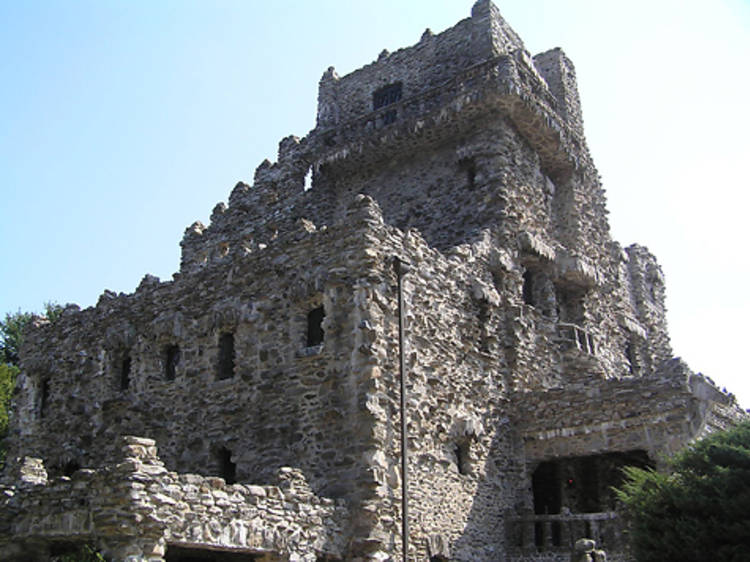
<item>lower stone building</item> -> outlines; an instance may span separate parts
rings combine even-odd
[[[469,17],[438,35],[427,30],[415,46],[380,55],[374,62],[342,78],[331,67],[320,80],[317,126],[304,138],[288,137],[280,141],[278,161],[260,163],[252,187],[240,182],[214,210],[209,227],[195,222],[184,233],[180,271],[168,282],[147,275],[133,294],[104,293],[93,308],[68,307],[53,324],[39,318],[26,333],[1,496],[0,560],[46,560],[88,544],[115,561],[383,560],[400,559],[406,536],[409,560],[569,560],[577,539],[592,538],[615,560],[628,559],[612,489],[623,465],[658,466],[666,455],[708,432],[730,426],[746,415],[732,397],[673,357],[665,320],[663,275],[654,257],[642,246],[623,248],[610,238],[603,191],[586,146],[573,64],[558,48],[532,57],[490,1],[478,0]]]

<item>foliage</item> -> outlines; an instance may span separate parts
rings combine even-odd
[[[5,456],[5,447],[3,441],[6,435],[8,423],[8,412],[18,370],[19,352],[23,337],[23,331],[34,315],[31,313],[18,311],[14,313],[7,313],[4,320],[0,324],[0,467],[2,467]],[[63,311],[63,307],[53,302],[47,302],[44,306],[44,316],[52,322],[56,321]]]
[[[19,311],[12,313],[7,313],[3,322],[0,322],[0,361],[13,365],[18,365],[19,358],[18,355],[23,336],[23,330],[33,316],[31,313]]]
[[[23,332],[26,326],[35,315],[28,312],[21,312],[20,310],[14,313],[6,313],[4,321],[0,322],[0,362],[18,366],[19,357],[18,355],[23,337]],[[63,310],[62,306],[53,302],[48,302],[44,304],[44,311],[43,316],[54,323],[60,316]]]
[[[15,380],[19,369],[13,365],[0,363],[0,467],[3,466],[5,455],[5,447],[2,441],[6,435],[8,423],[8,409],[15,384]]]
[[[750,422],[745,422],[730,430],[715,433],[689,446],[670,460],[670,473],[663,473],[631,467],[624,468],[625,482],[615,493],[624,504],[630,525],[630,539],[633,553],[639,562],[661,562],[665,560],[696,561],[747,561],[750,550]]]

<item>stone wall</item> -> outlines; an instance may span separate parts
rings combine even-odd
[[[171,470],[219,474],[218,451],[223,447],[231,452],[238,480],[265,483],[281,465],[302,466],[313,488],[333,495],[352,494],[352,486],[364,485],[358,459],[369,447],[363,428],[369,423],[361,412],[357,397],[364,382],[351,354],[360,336],[362,304],[354,287],[366,281],[373,259],[369,252],[365,218],[355,210],[335,228],[316,230],[303,224],[282,234],[259,253],[220,262],[168,283],[147,277],[134,295],[103,295],[96,307],[82,311],[68,309],[56,325],[41,324],[29,333],[16,405],[15,446],[10,453],[44,457],[52,474],[61,474],[67,465],[95,467],[111,456],[113,439],[126,432],[156,438],[164,461]],[[307,313],[322,304],[325,311],[323,345],[306,346]],[[219,339],[226,333],[233,333],[235,360],[231,377],[219,380]],[[166,350],[173,345],[180,349],[172,379],[167,375]],[[123,389],[123,360],[129,359],[128,387]]]
[[[602,524],[613,537],[620,528],[614,513],[534,513],[533,472],[542,463],[640,451],[652,461],[703,434],[736,422],[744,416],[734,400],[672,357],[665,317],[663,275],[654,257],[641,245],[624,249],[611,239],[601,184],[586,147],[573,65],[558,49],[531,58],[490,1],[479,0],[466,20],[341,78],[330,68],[320,83],[318,126],[304,138],[289,136],[279,142],[278,160],[259,164],[252,187],[241,182],[214,208],[209,226],[194,222],[183,235],[181,269],[170,282],[146,276],[133,294],[104,293],[94,308],[68,307],[53,325],[39,319],[26,335],[12,423],[9,458],[40,457],[53,478],[47,486],[7,488],[0,538],[14,548],[47,548],[49,542],[93,540],[119,561],[128,548],[162,557],[165,548],[220,549],[284,560],[387,560],[401,550],[401,455],[396,257],[411,265],[405,280],[411,557],[464,560],[558,560],[561,552],[529,551],[527,526]],[[118,438],[135,434],[154,441],[129,438],[127,462],[121,463]]]
[[[341,541],[350,516],[342,502],[316,496],[310,489],[300,471],[286,467],[279,469],[276,484],[267,486],[228,484],[220,478],[169,472],[158,458],[154,440],[126,436],[122,448],[122,457],[119,463],[95,470],[85,469],[47,482],[45,478],[28,479],[18,488],[3,488],[1,525],[13,535],[13,543],[2,545],[5,560],[24,559],[30,545],[42,560],[46,551],[57,542],[87,542],[113,560],[137,559],[161,560],[170,547],[228,551],[239,550],[259,555],[271,555],[270,560],[295,554],[298,561],[313,561],[328,557],[340,558],[345,546]]]

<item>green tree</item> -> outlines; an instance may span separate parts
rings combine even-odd
[[[686,448],[669,461],[669,472],[663,473],[631,467],[624,468],[626,480],[616,492],[618,497],[624,504],[629,525],[630,541],[633,554],[639,562],[685,561],[705,561],[744,562],[750,559],[750,422],[744,422],[729,431],[714,433]]]
[[[18,365],[19,357],[18,355],[23,337],[23,331],[25,327],[32,318],[34,314],[20,311],[13,313],[7,313],[3,322],[0,322],[0,361],[13,365]]]
[[[32,313],[19,311],[15,313],[7,313],[4,320],[0,324],[0,468],[4,462],[5,450],[4,439],[7,433],[10,401],[15,385],[16,377],[18,373],[19,352],[23,337],[24,329],[34,316]],[[63,307],[53,302],[47,302],[44,306],[44,316],[53,322],[57,320],[62,312]]]
[[[32,313],[19,311],[12,313],[6,313],[4,321],[0,322],[0,362],[18,366],[20,348],[23,338],[23,332],[26,326],[35,315]],[[62,306],[53,302],[48,302],[44,304],[44,311],[43,316],[52,322],[56,321],[60,316],[63,310]]]

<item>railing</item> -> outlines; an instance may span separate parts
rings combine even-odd
[[[592,333],[580,326],[574,324],[558,322],[558,334],[564,350],[570,349],[574,349],[591,355],[595,355],[595,341]]]
[[[599,548],[618,550],[623,547],[621,523],[616,512],[601,512],[597,513],[532,515],[511,519],[508,527],[509,543],[526,552],[537,551],[569,551],[573,548],[575,541],[581,538],[589,538],[595,540]]]

